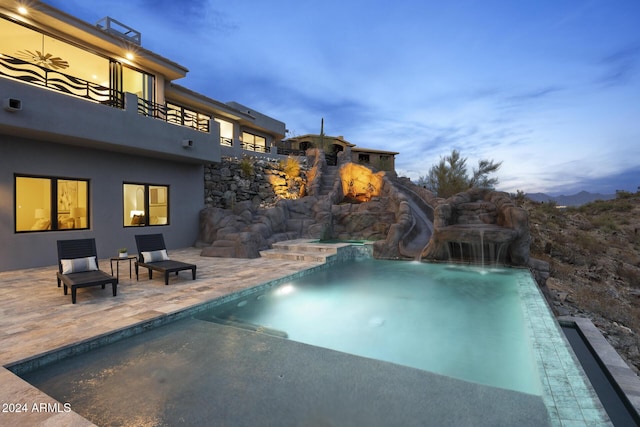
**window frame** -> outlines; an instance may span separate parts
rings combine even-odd
[[[87,178],[26,174],[14,173],[13,204],[14,233],[18,234],[40,232],[58,232],[82,230],[87,230],[91,229],[91,179]],[[42,207],[45,211],[49,210],[49,215],[50,225],[48,229],[28,230],[18,230],[18,178],[31,179],[40,179],[49,181],[49,206]],[[86,185],[86,214],[82,216],[86,219],[86,226],[82,227],[75,227],[74,221],[74,228],[59,228],[59,223],[58,219],[62,212],[58,207],[58,199],[59,181],[71,181],[84,182]]]
[[[166,184],[161,184],[127,181],[123,181],[122,186],[122,207],[121,211],[123,223],[122,222],[124,228],[136,227],[146,227],[167,226],[171,224],[170,205],[170,185]],[[125,220],[126,216],[125,189],[126,184],[127,185],[143,187],[143,194],[144,206],[143,210],[144,214],[144,223],[133,224],[130,222],[126,223]],[[161,224],[151,224],[150,220],[152,216],[148,214],[153,206],[159,206],[151,203],[151,187],[160,187],[164,188],[166,192],[165,196],[166,204],[166,222]]]

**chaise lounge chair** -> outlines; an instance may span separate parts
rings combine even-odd
[[[72,303],[76,304],[76,293],[78,288],[81,288],[101,285],[103,290],[106,284],[111,284],[113,296],[117,296],[117,289],[118,279],[107,273],[99,269],[98,262],[95,239],[57,240],[58,263],[59,269],[57,273],[57,283],[59,288],[64,283],[64,294],[68,295],[68,288],[71,288]]]
[[[187,270],[191,270],[193,280],[196,280],[196,265],[172,260],[168,258],[165,242],[162,234],[151,234],[147,235],[135,235],[135,237],[138,253],[138,258],[135,264],[136,280],[138,280],[139,274],[139,267],[147,268],[149,273],[149,279],[152,279],[152,269],[164,273],[165,285],[169,284],[169,274],[173,272],[177,275],[179,271]]]

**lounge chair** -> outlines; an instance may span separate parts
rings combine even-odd
[[[147,268],[149,273],[149,279],[152,279],[152,269],[164,273],[165,285],[169,284],[169,274],[174,272],[177,276],[179,271],[187,270],[191,270],[193,280],[196,280],[196,265],[169,259],[166,248],[165,242],[162,234],[148,234],[146,235],[135,235],[135,237],[138,253],[138,258],[135,264],[136,280],[139,278],[139,267]]]
[[[76,304],[76,293],[78,288],[81,288],[101,285],[103,290],[106,284],[111,284],[113,296],[117,296],[117,289],[118,279],[107,273],[99,269],[98,262],[95,239],[57,240],[58,263],[59,269],[57,273],[57,283],[59,288],[64,283],[64,294],[68,295],[68,288],[71,288],[72,303]]]

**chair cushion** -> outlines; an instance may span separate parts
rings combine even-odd
[[[60,260],[62,267],[62,274],[66,274],[98,270],[95,256],[90,257],[70,259],[62,259]]]
[[[154,251],[150,251],[146,252],[146,251],[141,252],[144,262],[154,262],[170,260],[169,259],[166,249]]]

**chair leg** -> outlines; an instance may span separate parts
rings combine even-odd
[[[196,267],[192,268],[192,279],[195,280],[196,280]]]
[[[112,292],[114,297],[117,296],[117,283],[112,283]]]
[[[61,281],[59,277],[57,279],[57,285],[60,289],[61,285]]]
[[[77,288],[76,288],[72,286],[71,289],[72,300],[72,304],[75,304],[76,302],[76,296]]]
[[[168,285],[169,283],[169,272],[165,272],[165,285]],[[177,272],[176,273],[177,275]]]

